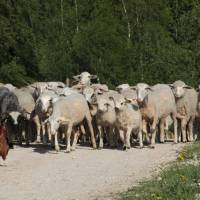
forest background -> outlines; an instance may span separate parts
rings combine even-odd
[[[9,82],[19,86],[25,85],[34,81],[48,81],[52,80],[65,81],[66,77],[70,77],[83,71],[88,71],[99,76],[101,82],[106,83],[112,87],[122,83],[128,83],[132,85],[138,82],[146,82],[150,84],[161,83],[171,83],[179,78],[192,86],[198,86],[200,78],[200,0],[0,0],[0,82]]]

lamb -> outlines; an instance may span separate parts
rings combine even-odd
[[[117,94],[110,96],[110,99],[112,99],[114,103],[116,114],[116,126],[118,129],[121,136],[123,136],[122,142],[123,141],[124,142],[124,146],[123,149],[125,150],[130,148],[130,137],[132,132],[137,134],[139,138],[140,149],[141,148],[143,147],[142,128],[142,118],[138,105],[135,104],[135,99],[133,99],[126,97],[126,99],[121,95],[115,95]]]
[[[99,145],[99,149],[102,149],[103,147],[103,140],[104,130],[108,130],[109,140],[110,146],[112,149],[115,145],[114,144],[113,138],[114,130],[116,119],[116,115],[113,102],[109,99],[109,91],[108,93],[97,95],[93,101],[92,100],[93,111],[95,110],[97,112],[93,112],[93,116],[94,115],[95,115],[95,119],[97,126],[99,134],[99,140],[100,138]]]

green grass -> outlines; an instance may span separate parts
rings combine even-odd
[[[194,165],[188,163],[187,160],[195,158],[200,158],[200,142],[196,142],[184,148],[180,153],[176,162],[172,163],[170,166],[163,170],[155,177],[145,182],[143,182],[138,186],[134,187],[125,193],[121,194],[118,199],[123,200],[195,200],[200,199],[200,164]]]
[[[185,147],[183,149],[180,153],[178,159],[181,160],[196,159],[200,159],[200,141],[196,141],[198,142],[195,142],[190,145],[188,145]],[[181,158],[182,157],[184,158]]]

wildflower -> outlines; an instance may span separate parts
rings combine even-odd
[[[180,175],[181,180],[182,182],[186,182],[187,181],[187,177],[186,177],[182,175]]]
[[[182,153],[180,153],[178,157],[179,162],[180,161],[184,161],[185,159],[185,155]]]

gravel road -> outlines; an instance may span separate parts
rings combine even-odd
[[[93,150],[88,147],[82,147],[78,146],[76,151],[69,154],[64,153],[64,151],[57,153],[42,145],[33,145],[29,148],[17,147],[13,150],[10,150],[6,164],[8,166],[0,166],[0,178],[1,182],[0,187],[0,200],[107,200],[112,199],[113,195],[126,190],[139,181],[150,176],[157,169],[166,163],[175,159],[179,150],[184,146],[181,144],[173,145],[171,142],[166,144],[157,144],[155,149],[143,148],[145,149],[139,149],[133,148],[127,152],[116,150],[107,149],[99,150]]]

